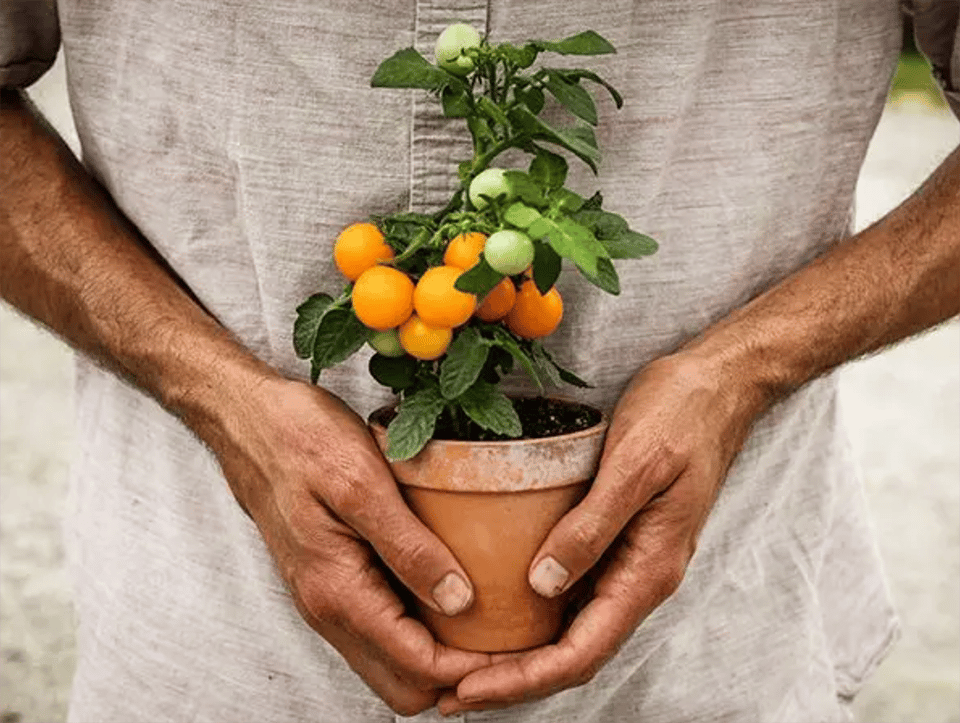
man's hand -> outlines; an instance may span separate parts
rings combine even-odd
[[[435,610],[455,615],[473,601],[467,576],[449,550],[414,516],[404,502],[389,469],[361,419],[335,397],[321,389],[280,379],[268,379],[243,399],[228,439],[218,431],[207,435],[238,500],[256,522],[304,620],[343,655],[347,662],[395,712],[410,715],[433,706],[443,689],[455,686],[467,673],[490,663],[487,655],[459,651],[440,645],[420,623],[406,615],[403,604],[391,587],[379,560],[383,559],[400,582]]]
[[[497,707],[542,697],[588,682],[645,618],[678,588],[719,489],[759,407],[758,400],[727,387],[718,369],[683,352],[650,364],[632,380],[613,413],[597,477],[586,498],[553,528],[531,565],[530,582],[539,593],[551,597],[571,587],[593,568],[597,579],[591,597],[558,642],[520,655],[494,657],[494,665],[472,673],[440,701],[441,712]]]

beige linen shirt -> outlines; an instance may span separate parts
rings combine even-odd
[[[26,85],[49,65],[61,39],[84,163],[204,304],[257,355],[293,377],[309,375],[290,343],[295,306],[309,294],[337,286],[330,250],[337,231],[348,223],[400,208],[433,209],[445,203],[457,161],[469,153],[459,122],[440,118],[433,103],[416,92],[373,90],[368,82],[380,59],[409,44],[428,54],[439,31],[454,19],[471,23],[497,41],[561,37],[592,27],[613,42],[620,52],[590,62],[627,97],[622,111],[602,97],[598,135],[604,152],[599,178],[577,167],[571,185],[587,194],[602,189],[605,205],[662,242],[658,256],[619,265],[624,293],[612,299],[566,273],[560,283],[567,305],[563,326],[547,343],[561,360],[597,386],[582,397],[608,409],[632,374],[844,238],[849,232],[856,179],[894,69],[901,40],[901,9],[894,0],[534,0],[420,0],[361,2],[342,0],[62,0],[55,14],[43,0],[5,0],[0,13],[0,81]],[[300,620],[252,522],[238,508],[207,449],[154,401],[81,359],[77,374],[78,456],[73,467],[66,538],[78,612],[78,664],[69,718],[77,723],[194,722],[344,723],[397,719],[327,645]],[[833,377],[813,382],[762,416],[727,479],[680,590],[648,618],[592,683],[534,704],[455,718],[469,721],[818,722],[847,720],[845,706],[894,640],[897,630],[842,421]],[[916,18],[934,37],[940,74],[948,88],[959,77],[955,2],[917,2]],[[321,380],[363,414],[389,398],[368,376],[364,353]]]

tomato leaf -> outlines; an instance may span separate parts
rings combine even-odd
[[[470,107],[467,98],[467,91],[449,86],[446,86],[440,94],[441,104],[444,116],[452,118],[466,118],[470,111]]]
[[[401,50],[382,62],[371,79],[371,87],[394,88],[415,88],[438,92],[445,87],[463,88],[464,84],[454,76],[429,62],[414,48],[410,47]]]
[[[565,55],[596,55],[616,53],[614,46],[593,30],[588,30],[557,41],[529,41],[529,44],[541,51],[553,52]]]
[[[505,277],[502,273],[495,271],[481,254],[479,262],[459,276],[453,286],[458,290],[475,294],[480,301]]]
[[[594,195],[587,199],[581,209],[581,211],[596,210],[601,210],[603,201],[602,193],[598,190]]]
[[[551,72],[562,74],[564,78],[571,82],[577,82],[582,79],[587,79],[603,86],[610,94],[618,109],[622,108],[623,104],[623,99],[619,92],[609,83],[593,72],[585,69],[547,69]]]
[[[477,101],[478,107],[486,116],[490,120],[505,127],[509,127],[509,121],[503,110],[486,96],[480,96]]]
[[[568,163],[564,157],[538,147],[536,151],[536,155],[530,164],[529,173],[533,180],[546,189],[553,190],[562,188],[568,174]]]
[[[533,278],[538,290],[541,294],[546,294],[555,283],[561,273],[562,259],[549,244],[541,242],[535,242],[535,254],[533,264]]]
[[[544,84],[545,88],[553,95],[562,106],[579,118],[592,125],[596,125],[598,121],[596,106],[590,93],[577,83],[571,82],[559,72],[548,71]]]
[[[498,383],[502,377],[510,373],[513,367],[514,359],[509,353],[500,346],[492,345],[486,361],[481,372],[480,378],[491,383]]]
[[[494,343],[508,352],[520,365],[537,387],[539,392],[542,394],[544,390],[543,383],[530,357],[524,350],[510,332],[502,327],[494,327]]]
[[[350,309],[332,308],[325,313],[319,325],[313,351],[313,362],[322,370],[342,362],[362,347],[367,338],[368,330]]]
[[[504,221],[518,228],[526,229],[542,216],[538,211],[520,202],[516,202],[506,209],[503,215]]]
[[[611,260],[605,257],[597,258],[597,272],[592,274],[581,268],[583,275],[592,283],[599,288],[613,295],[620,295],[620,290],[619,277]]]
[[[410,356],[390,357],[377,353],[370,358],[367,369],[377,382],[390,388],[395,393],[411,387],[415,382],[418,365],[417,361]]]
[[[297,318],[294,325],[293,343],[297,356],[302,359],[308,359],[312,357],[317,334],[322,318],[333,301],[332,297],[324,293],[319,293],[311,296],[296,308]]]
[[[532,114],[537,115],[543,110],[545,104],[545,96],[542,90],[536,87],[532,86],[526,89],[514,91],[517,99],[527,107]]]
[[[538,48],[532,44],[527,44],[519,47],[506,43],[497,46],[496,51],[503,57],[513,64],[519,69],[524,69],[530,67],[535,62],[539,52]]]
[[[551,362],[540,342],[534,341],[531,345],[532,358],[540,374],[547,379],[550,385],[558,388],[562,383],[558,370]]]
[[[476,424],[489,431],[509,437],[519,437],[523,433],[521,422],[511,401],[491,383],[479,380],[458,398],[457,402],[463,410]]]
[[[658,243],[652,238],[643,234],[627,229],[615,238],[607,239],[601,239],[601,242],[607,250],[611,258],[617,259],[638,258],[654,254],[658,249]]]
[[[388,444],[386,457],[391,460],[408,460],[420,452],[433,435],[437,419],[447,404],[435,382],[423,387],[411,395],[403,397],[398,407],[398,413],[388,426]]]
[[[509,170],[504,172],[504,177],[507,182],[514,197],[519,199],[532,206],[545,207],[548,205],[542,189],[527,173],[522,171]]]
[[[550,194],[550,206],[565,214],[572,214],[578,211],[585,203],[585,199],[578,194],[565,188],[558,188]]]
[[[477,381],[487,359],[490,347],[487,341],[483,339],[476,327],[466,327],[457,334],[450,345],[440,366],[440,388],[442,396],[448,400],[457,398]]]
[[[608,256],[606,250],[589,229],[569,218],[552,219],[547,217],[542,217],[528,228],[529,237],[536,239],[547,237],[551,246],[562,257],[570,259],[588,276],[597,276],[597,259]]]
[[[593,386],[572,372],[566,369],[556,362],[552,355],[541,344],[541,351],[546,358],[554,367],[557,371],[560,378],[567,383],[582,388],[593,388]]]
[[[540,119],[524,106],[515,106],[509,113],[509,117],[515,129],[520,132],[529,134],[532,138],[552,143],[568,150],[582,160],[597,174],[600,154],[596,146],[595,138],[587,125],[583,127],[588,133],[579,129],[573,129],[562,131],[555,129]],[[589,142],[592,137],[593,143]]]

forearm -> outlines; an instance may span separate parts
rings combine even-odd
[[[952,153],[917,193],[873,226],[842,243],[694,339],[685,349],[719,364],[722,379],[749,395],[760,409],[844,362],[884,347],[960,313],[960,148]]]
[[[0,110],[0,296],[62,337],[70,344],[138,385],[196,428],[206,425],[223,405],[225,388],[253,384],[270,370],[251,356],[190,296],[58,138],[18,95],[5,92]]]

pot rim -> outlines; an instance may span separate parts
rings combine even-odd
[[[388,462],[399,483],[422,488],[464,492],[511,492],[547,489],[590,481],[596,472],[609,422],[606,414],[592,405],[559,397],[547,397],[555,401],[587,407],[601,414],[598,423],[587,428],[552,436],[518,439],[473,441],[465,440],[431,439],[420,453],[408,460]],[[372,412],[368,418],[368,425],[382,451],[386,445],[386,427],[373,418],[396,405],[387,405]]]

